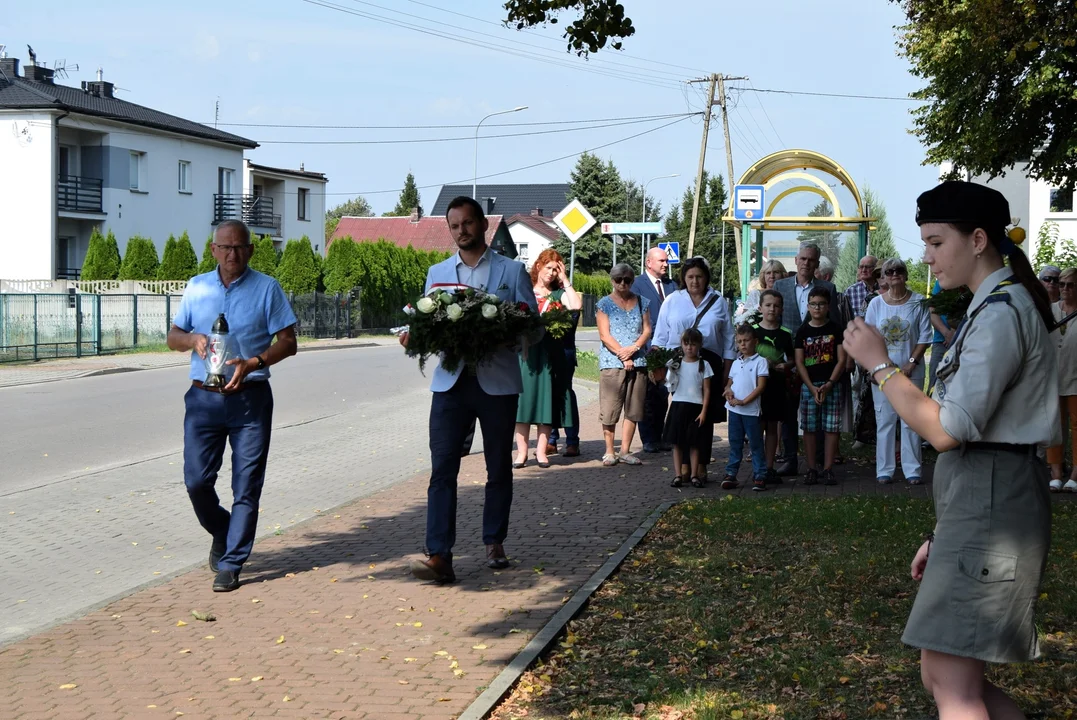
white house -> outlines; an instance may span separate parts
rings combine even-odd
[[[253,232],[270,235],[277,246],[288,239],[297,239],[305,235],[309,237],[314,248],[324,254],[323,241],[325,230],[326,200],[325,190],[327,179],[324,174],[305,170],[302,163],[299,170],[282,169],[256,164],[247,159],[245,163],[243,194],[247,221]]]
[[[77,279],[94,225],[115,233],[122,255],[127,239],[136,234],[153,239],[160,257],[169,235],[187,231],[198,254],[217,222],[232,217],[245,218],[250,202],[243,196],[243,150],[258,147],[254,141],[115,98],[113,84],[99,78],[78,88],[55,84],[52,70],[31,64],[20,76],[18,59],[0,59],[0,279]],[[270,202],[258,205],[258,211],[276,214]]]
[[[506,219],[505,221],[517,251],[517,259],[524,263],[529,270],[540,253],[551,246],[559,237],[560,231],[554,223],[551,217],[547,217],[542,214],[543,210],[533,210],[528,214],[518,214]]]
[[[1019,219],[1019,224],[1029,234],[1024,246],[1028,257],[1034,258],[1038,249],[1038,233],[1045,222],[1053,222],[1059,227],[1058,242],[1068,239],[1077,244],[1077,215],[1074,211],[1074,193],[1055,188],[1045,181],[1031,179],[1027,174],[1027,166],[1013,169],[991,180],[984,176],[973,176],[968,180],[992,187],[1002,193],[1009,203],[1011,216]],[[943,163],[940,167],[940,178],[952,172],[953,163]]]

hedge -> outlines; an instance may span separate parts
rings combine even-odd
[[[80,276],[82,280],[92,281],[117,279],[121,265],[121,260],[116,239],[114,233],[110,230],[107,237],[102,235],[98,227],[93,228],[86,256],[84,260]]]
[[[149,281],[156,280],[159,262],[156,250],[152,240],[136,235],[128,240],[123,260],[120,269],[118,279],[123,280],[138,280]]]

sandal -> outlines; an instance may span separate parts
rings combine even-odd
[[[602,459],[602,465],[607,467],[611,467],[617,464],[618,458],[616,454],[605,454]]]
[[[642,465],[643,461],[633,454],[629,453],[630,454],[623,455],[619,457],[619,462],[630,465]]]
[[[707,485],[705,479],[696,477],[692,477],[690,481],[691,485],[696,488],[703,488]]]
[[[670,484],[670,486],[675,488],[679,488],[683,486],[683,480],[682,476],[678,475],[673,478]]]

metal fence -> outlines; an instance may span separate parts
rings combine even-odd
[[[22,293],[0,294],[0,362],[5,362],[107,354],[125,350],[163,348],[182,296],[178,295],[153,295]],[[358,288],[351,293],[332,295],[317,293],[290,296],[289,300],[298,319],[297,334],[313,338],[355,337],[362,329]]]

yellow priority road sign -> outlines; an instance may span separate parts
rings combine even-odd
[[[553,219],[555,223],[563,232],[573,244],[596,224],[596,220],[578,199],[574,199],[559,213]]]

